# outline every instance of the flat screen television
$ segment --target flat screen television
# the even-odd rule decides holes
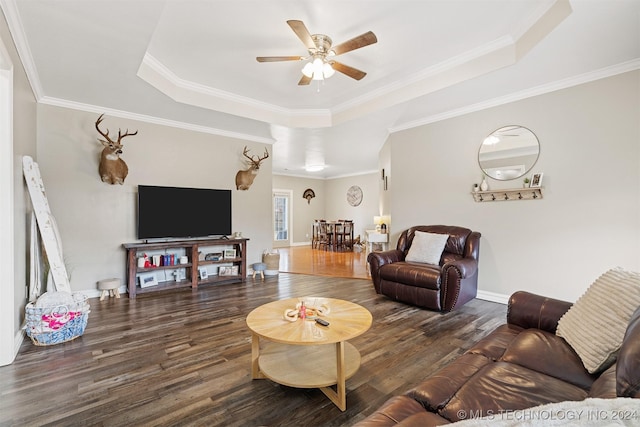
[[[232,234],[232,209],[231,190],[138,185],[138,204],[137,227],[138,239],[191,238],[218,236],[226,236]]]

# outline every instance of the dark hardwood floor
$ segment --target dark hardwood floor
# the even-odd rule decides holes
[[[92,312],[84,335],[71,342],[41,348],[25,340],[13,365],[0,367],[0,426],[58,425],[69,426],[348,426],[366,417],[391,396],[403,393],[434,371],[460,354],[495,327],[505,321],[506,306],[476,299],[456,312],[441,314],[420,309],[376,295],[369,280],[283,273],[262,280],[249,278],[246,283],[202,286],[196,291],[187,290],[143,295],[134,300],[124,298],[90,299]],[[252,380],[250,369],[250,334],[244,319],[254,307],[278,299],[311,295],[345,299],[364,305],[373,314],[372,329],[350,342],[362,353],[362,366],[347,383],[347,411],[341,412],[317,389],[296,389],[278,385],[268,380]]]

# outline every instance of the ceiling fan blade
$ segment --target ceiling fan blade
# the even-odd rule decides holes
[[[301,60],[304,58],[300,56],[271,56],[267,57],[256,57],[257,62],[269,62],[288,61]]]
[[[356,80],[360,80],[366,76],[366,72],[357,69],[346,65],[336,61],[331,61],[330,63],[333,68],[337,71],[342,73]]]
[[[316,49],[316,45],[312,38],[310,33],[303,22],[299,20],[288,20],[287,22],[288,24],[307,48],[308,49]]]
[[[309,85],[312,79],[313,78],[309,77],[306,76],[304,74],[298,83],[298,85]]]
[[[335,53],[335,55],[339,55],[357,49],[373,44],[377,42],[377,38],[373,32],[369,31],[365,33],[346,41],[331,48]]]

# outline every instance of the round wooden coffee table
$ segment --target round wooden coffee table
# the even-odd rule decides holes
[[[257,379],[268,378],[277,383],[298,388],[318,388],[342,411],[346,410],[346,380],[356,373],[360,365],[360,354],[357,349],[346,341],[362,334],[371,327],[372,317],[369,311],[360,305],[347,301],[337,299],[316,297],[304,297],[287,299],[268,303],[253,310],[247,317],[246,322],[252,333],[252,378]],[[299,301],[305,301],[306,307],[318,307],[323,304],[329,307],[330,313],[320,317],[330,322],[330,326],[323,326],[308,318],[304,320],[286,321],[283,316],[286,309],[294,309]],[[269,342],[263,342],[261,348],[260,337]]]

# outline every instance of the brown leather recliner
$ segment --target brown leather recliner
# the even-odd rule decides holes
[[[380,252],[371,252],[367,258],[372,279],[376,292],[396,300],[432,310],[447,312],[459,307],[477,296],[477,289],[479,246],[481,234],[464,227],[439,225],[415,226],[401,233],[395,250]],[[404,261],[412,242],[416,231],[449,235],[438,266],[434,265]]]

